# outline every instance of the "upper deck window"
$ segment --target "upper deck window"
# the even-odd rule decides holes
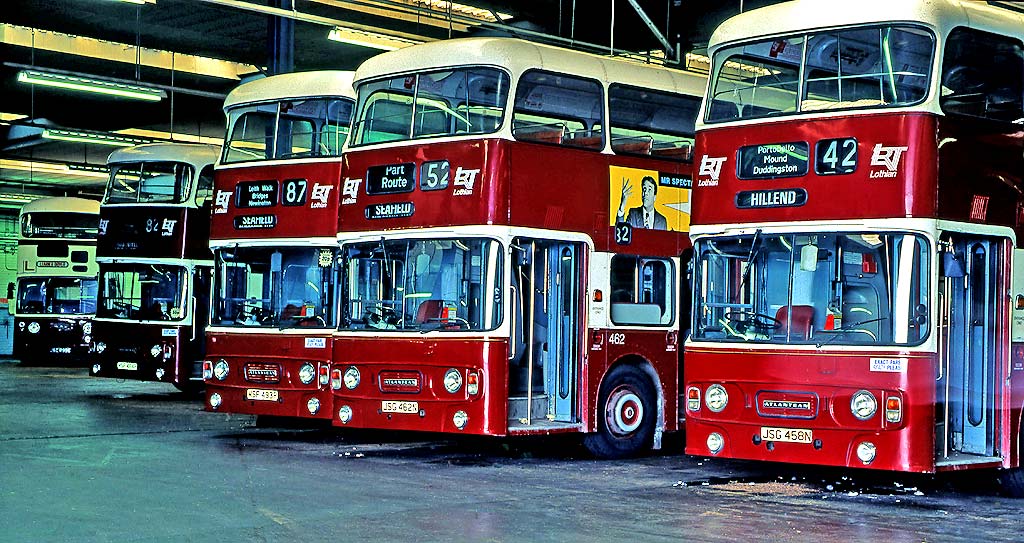
[[[709,123],[822,110],[841,110],[870,107],[902,107],[922,102],[928,94],[934,40],[929,32],[908,26],[888,25],[880,27],[865,27],[822,32],[750,42],[722,49],[715,53],[712,91],[708,98],[705,119]]]
[[[98,235],[98,223],[99,219],[97,214],[66,212],[34,212],[23,214],[21,218],[21,230],[23,238],[53,238],[76,239],[96,239]]]
[[[600,82],[561,74],[536,70],[525,73],[518,83],[512,122],[513,135],[517,140],[568,145],[599,150],[603,148],[604,111],[602,89]]]
[[[696,97],[663,92],[617,84],[609,86],[609,110],[612,150],[620,154],[647,154],[667,158],[689,160],[692,156],[694,126],[701,99]]]
[[[917,345],[927,337],[929,328],[929,254],[927,240],[916,234],[874,232],[850,233],[758,234],[746,236],[724,236],[700,241],[696,249],[695,272],[695,302],[693,337],[698,340],[776,344],[855,345]]]
[[[509,82],[508,74],[494,68],[471,67],[411,74],[359,84],[358,90],[358,117],[353,124],[354,134],[352,145],[359,145],[437,137],[493,133],[501,127],[507,101]]]
[[[342,147],[348,135],[353,105],[352,100],[347,98],[326,97],[322,98],[296,99],[238,107],[228,112],[228,131],[223,150],[222,163],[315,157],[329,157],[340,156]]]
[[[1024,119],[1022,104],[1024,100],[1024,53],[1019,40],[966,28],[958,28],[951,33],[947,39],[943,63],[940,93],[940,105],[945,113],[1013,122]]]
[[[191,184],[195,174],[193,167],[187,164],[178,162],[150,162],[119,163],[113,166],[111,176],[104,199],[104,204],[141,203],[182,203],[189,193]]]

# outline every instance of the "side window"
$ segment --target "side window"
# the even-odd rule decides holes
[[[531,71],[521,77],[516,94],[512,126],[513,134],[516,140],[565,145],[596,150],[603,149],[603,105],[602,88],[599,82],[549,72]]]
[[[611,319],[615,325],[645,325],[662,326],[672,324],[674,319],[673,266],[671,260],[619,255],[615,255],[611,262]]]
[[[201,207],[211,198],[213,191],[213,165],[208,165],[202,169],[199,176],[195,198],[195,203]]]
[[[953,31],[947,40],[943,63],[940,93],[940,105],[946,113],[1014,122],[1023,119],[1022,104],[1024,97],[1024,54],[1021,42],[1007,37],[965,28],[960,28]]]
[[[691,160],[695,120],[700,104],[700,98],[614,84],[609,87],[609,110],[612,150],[619,154],[642,154],[678,160]]]

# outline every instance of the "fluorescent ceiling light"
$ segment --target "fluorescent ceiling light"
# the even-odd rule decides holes
[[[69,75],[52,72],[36,70],[21,70],[18,74],[17,80],[22,83],[46,86],[121,97],[158,102],[167,96],[163,90],[138,85],[127,84],[95,78]]]
[[[102,145],[125,147],[148,143],[152,143],[152,140],[124,136],[110,133],[79,130],[55,129],[48,128],[43,130],[42,138],[54,140],[95,144]]]
[[[396,50],[402,48],[423,43],[417,41],[371,32],[364,31],[341,27],[335,27],[328,33],[328,39],[344,43],[386,51]]]
[[[140,5],[149,4],[155,4],[157,0],[117,0],[122,2],[136,4]]]
[[[0,193],[0,202],[21,203],[21,204],[28,203],[35,200],[44,197],[42,196],[30,196],[18,194]]]
[[[105,167],[80,164],[63,164],[11,159],[0,159],[0,170],[8,169],[28,172],[32,173],[64,175],[87,178],[93,178],[106,179],[109,175],[109,170]]]
[[[448,1],[449,0],[397,0],[403,3],[414,5],[421,5],[437,11],[447,12],[450,8],[453,13],[488,22],[497,22],[506,21],[512,19],[512,15],[466,5]]]
[[[108,61],[181,72],[191,73],[231,80],[239,80],[239,74],[254,72],[256,68],[252,65],[144,47],[94,38],[43,30],[0,22],[0,44],[16,46],[38,51],[42,50],[83,57],[101,59]]]

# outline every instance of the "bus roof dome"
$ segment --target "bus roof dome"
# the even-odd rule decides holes
[[[355,98],[352,84],[354,72],[329,70],[278,74],[242,83],[228,94],[222,107],[226,110],[238,105],[294,98],[319,97],[325,96]]]
[[[28,213],[51,212],[68,212],[89,213],[98,214],[100,205],[99,201],[89,199],[73,197],[49,197],[47,198],[41,198],[27,203],[22,206],[20,212],[22,214]]]
[[[1024,14],[999,3],[966,0],[862,0],[855,2],[837,2],[833,0],[794,0],[752,10],[729,18],[716,29],[709,42],[709,50],[714,50],[723,44],[760,36],[785,35],[803,31],[860,24],[912,21],[920,22],[944,35],[957,26],[965,26],[1019,37],[1024,31]]]
[[[181,162],[191,164],[199,170],[208,165],[215,163],[221,152],[218,146],[206,144],[171,143],[152,143],[114,150],[108,157],[107,164],[130,162]]]
[[[592,78],[604,82],[618,82],[655,89],[703,95],[706,77],[681,70],[653,64],[644,64],[637,61],[598,55],[514,38],[498,37],[480,37],[435,41],[384,53],[368,59],[355,72],[355,85],[368,80],[414,72],[419,72],[466,66],[489,66],[502,68],[510,72],[514,79],[529,69],[541,69]]]

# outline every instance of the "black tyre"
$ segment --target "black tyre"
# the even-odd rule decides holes
[[[619,365],[609,373],[602,384],[598,399],[598,428],[596,433],[588,435],[584,438],[584,444],[591,453],[600,458],[622,458],[636,455],[649,449],[652,443],[657,415],[654,388],[645,374],[635,367],[627,365]]]
[[[1012,468],[999,473],[998,480],[1003,492],[1008,496],[1016,498],[1024,498],[1024,468]]]

